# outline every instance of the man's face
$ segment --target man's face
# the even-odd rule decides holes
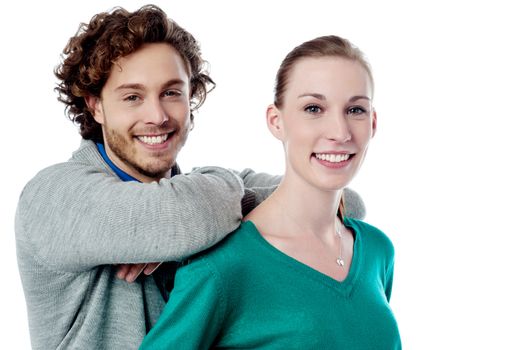
[[[170,170],[175,163],[176,156],[184,144],[191,126],[190,115],[190,95],[189,76],[183,59],[173,47],[164,43],[145,44],[136,52],[118,60],[114,63],[108,79],[102,90],[100,98],[92,97],[87,98],[88,103],[92,109],[95,120],[102,125],[105,149],[110,159],[125,172],[143,182],[157,181],[170,175]]]

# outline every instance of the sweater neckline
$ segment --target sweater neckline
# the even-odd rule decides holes
[[[124,182],[131,181],[140,182],[139,180],[128,174],[121,169],[116,165],[111,160],[107,154],[104,145],[101,143],[96,143],[97,148],[99,152],[103,159],[108,165],[122,181],[126,181]]]
[[[121,169],[115,164],[111,160],[107,154],[105,149],[104,144],[95,142],[96,149],[97,149],[99,154],[102,158],[106,164],[121,180],[126,182],[129,181],[141,182]],[[180,168],[176,163],[171,170],[171,177],[181,174]]]
[[[282,264],[298,273],[326,286],[334,290],[339,294],[350,297],[358,284],[363,257],[365,251],[363,247],[364,243],[361,236],[361,232],[351,218],[344,218],[344,225],[354,231],[353,257],[351,263],[347,276],[341,281],[335,279],[288,255],[271,244],[263,237],[253,222],[248,220],[241,224],[247,226],[251,235],[263,249]]]

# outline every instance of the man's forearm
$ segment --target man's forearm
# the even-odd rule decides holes
[[[243,195],[243,186],[241,180],[229,170],[212,167],[201,168],[189,175],[180,175],[154,183],[147,184],[124,182],[95,168],[77,164],[68,163],[46,169],[27,185],[20,198],[16,221],[17,241],[32,247],[37,257],[52,268],[64,271],[82,271],[101,264],[127,263],[178,260],[211,246],[238,227],[241,217],[241,199]]]

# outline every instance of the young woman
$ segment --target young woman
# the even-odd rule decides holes
[[[388,303],[392,287],[394,249],[389,239],[379,230],[363,222],[342,216],[341,192],[359,170],[376,129],[377,117],[373,105],[373,80],[369,66],[360,50],[344,39],[334,36],[325,36],[303,43],[290,52],[280,66],[276,80],[275,101],[267,110],[267,124],[272,134],[284,144],[286,171],[281,183],[271,196],[246,217],[242,226],[216,247],[191,259],[176,275],[176,282],[169,301],[158,322],[145,339],[141,349],[196,349],[219,348],[298,349],[400,349],[401,345],[397,324]]]

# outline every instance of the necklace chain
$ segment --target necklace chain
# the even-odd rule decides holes
[[[345,263],[342,252],[342,236],[340,224],[339,226],[337,221],[335,232],[339,239],[339,255],[337,259],[336,258],[336,262],[340,267],[344,267]]]

